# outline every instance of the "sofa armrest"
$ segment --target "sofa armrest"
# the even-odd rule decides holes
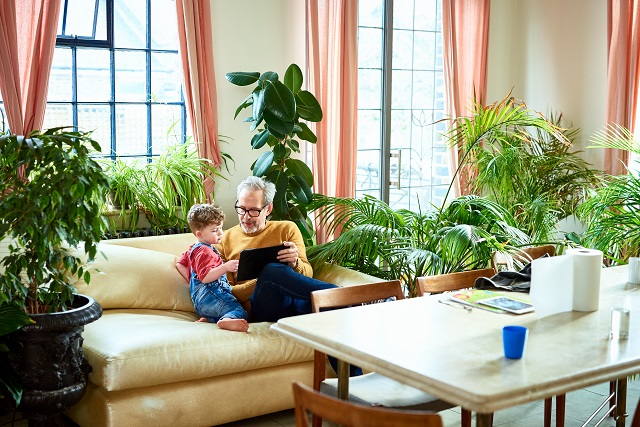
[[[381,282],[385,280],[383,279],[360,272],[341,266],[327,263],[319,267],[314,266],[314,278],[340,286],[349,286],[359,284]]]

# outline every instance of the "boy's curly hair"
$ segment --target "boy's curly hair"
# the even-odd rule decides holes
[[[225,220],[225,216],[221,208],[215,206],[210,204],[195,204],[190,209],[187,216],[187,220],[190,228],[193,233],[211,225],[219,225]]]

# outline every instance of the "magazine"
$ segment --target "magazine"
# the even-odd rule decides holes
[[[469,289],[467,290],[455,291],[448,295],[450,299],[458,303],[464,304],[472,307],[486,310],[498,313],[506,313],[506,311],[504,310],[484,305],[480,305],[479,301],[485,299],[497,297],[499,294],[495,292],[491,291],[475,289]]]

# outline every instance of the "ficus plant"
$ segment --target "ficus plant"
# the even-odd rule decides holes
[[[256,131],[251,140],[251,147],[256,150],[268,146],[272,150],[263,152],[251,166],[253,175],[265,178],[276,185],[276,193],[271,218],[277,220],[290,220],[296,223],[307,243],[313,243],[314,231],[313,223],[308,215],[307,207],[313,196],[312,188],[314,181],[312,170],[302,161],[292,157],[292,153],[300,153],[300,140],[316,143],[317,137],[304,121],[319,122],[323,116],[320,104],[312,93],[302,89],[303,75],[297,64],[291,64],[285,72],[284,78],[281,82],[277,73],[270,71],[264,73],[254,72],[230,72],[225,76],[228,81],[239,86],[255,85],[252,91],[236,109],[234,119],[245,109],[250,108],[251,115],[244,120],[250,123],[250,131]]]

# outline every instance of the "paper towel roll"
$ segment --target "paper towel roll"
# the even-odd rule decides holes
[[[567,255],[573,256],[573,311],[596,311],[599,307],[600,281],[603,257],[602,252],[598,250],[582,248],[570,248],[565,251]]]

